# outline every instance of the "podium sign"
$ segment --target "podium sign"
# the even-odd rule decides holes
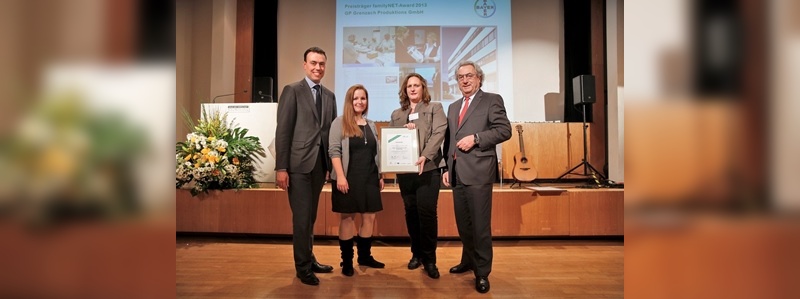
[[[205,109],[207,112],[212,113],[218,111],[222,114],[227,113],[228,121],[239,127],[249,129],[247,135],[258,137],[267,154],[263,157],[259,157],[254,161],[255,167],[254,179],[258,182],[275,182],[275,149],[274,142],[277,123],[277,103],[208,103],[201,105],[201,109]]]

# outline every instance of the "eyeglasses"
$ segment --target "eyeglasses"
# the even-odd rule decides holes
[[[465,78],[470,79],[472,79],[477,75],[473,73],[469,73],[467,74],[461,75],[457,75],[457,80],[459,80],[459,81]]]

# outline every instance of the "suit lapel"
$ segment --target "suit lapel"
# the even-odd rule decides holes
[[[414,112],[418,115],[418,119],[422,117],[422,113],[428,111],[426,103],[420,102],[416,105]],[[411,113],[411,109],[407,109],[407,111],[402,112],[404,115],[407,122],[410,117]]]
[[[457,101],[450,105],[450,110],[448,113],[448,119],[449,125],[448,123],[449,128],[455,128],[455,130],[450,130],[454,132],[452,133],[457,133],[460,128],[460,126],[458,126],[458,116],[460,112],[461,106],[463,102],[463,97],[462,99]]]
[[[428,112],[428,105],[422,102],[420,102],[419,104],[418,102],[416,109],[415,108],[415,113],[418,113],[419,117],[422,117],[421,113],[426,112]]]
[[[480,104],[480,100],[482,95],[482,91],[478,91],[477,93],[473,95],[472,99],[470,99],[469,105],[465,114],[461,122],[461,126],[458,126],[459,131],[461,127],[468,122],[470,115],[476,110],[478,105]],[[458,120],[456,116],[456,125],[458,125]],[[461,99],[462,103],[463,103],[463,98]],[[461,106],[460,104],[459,107]],[[459,112],[460,114],[460,109]]]

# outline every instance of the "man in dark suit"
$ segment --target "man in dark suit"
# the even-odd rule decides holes
[[[303,65],[306,77],[298,82],[286,85],[281,93],[278,107],[276,137],[276,186],[287,191],[292,212],[294,258],[297,277],[305,284],[318,285],[319,280],[314,273],[330,273],[334,267],[318,263],[313,253],[313,230],[316,218],[320,193],[331,167],[327,153],[330,125],[337,112],[335,96],[333,92],[320,84],[325,72],[327,58],[325,52],[316,46],[305,51]]]
[[[445,144],[448,169],[442,176],[443,185],[453,187],[454,208],[458,231],[462,244],[462,255],[460,264],[450,268],[450,273],[463,273],[473,269],[476,278],[475,283],[476,290],[481,293],[487,293],[490,288],[488,277],[491,271],[493,254],[491,235],[492,188],[497,174],[497,160],[496,145],[508,140],[511,136],[511,126],[506,114],[503,98],[497,94],[480,91],[485,75],[480,67],[470,60],[459,64],[455,74],[463,97],[449,106],[448,115],[448,129],[446,133]]]

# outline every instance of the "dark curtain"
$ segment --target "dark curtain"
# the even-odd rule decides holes
[[[564,118],[565,122],[583,122],[583,109],[574,105],[573,90],[572,79],[579,75],[587,75],[592,74],[591,69],[592,64],[591,57],[591,1],[581,0],[564,0],[564,38],[565,60],[565,70],[563,79],[565,83],[564,112]],[[592,117],[593,105],[586,105],[586,121],[591,123]]]
[[[277,102],[277,85],[278,80],[277,57],[277,27],[278,1],[254,1],[253,47],[253,71],[252,102],[262,102],[261,98],[258,94],[258,90],[266,90],[271,92],[271,102]],[[272,88],[266,88],[254,85],[265,81],[257,78],[272,77]]]

